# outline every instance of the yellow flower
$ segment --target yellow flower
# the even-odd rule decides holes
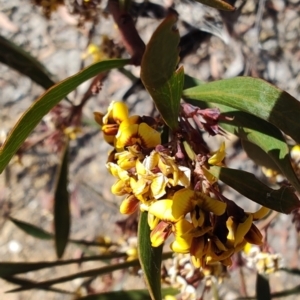
[[[117,135],[119,128],[120,122],[128,120],[128,109],[124,102],[120,102],[112,101],[108,108],[108,112],[104,115],[102,113],[98,112],[94,112],[94,117],[97,123],[101,125],[105,141],[111,145],[114,145],[115,140],[115,136]]]
[[[228,231],[227,240],[227,246],[231,247],[235,247],[241,243],[243,242],[245,236],[251,228],[253,219],[253,215],[250,214],[245,220],[244,222],[237,222],[233,217],[229,217],[227,221],[226,222],[226,226],[229,232]]]
[[[167,222],[162,221],[158,223],[158,224],[151,232],[150,237],[151,243],[153,247],[157,247],[161,245],[168,237],[172,232],[172,225]]]
[[[161,143],[160,133],[145,123],[135,124],[131,124],[125,121],[121,123],[116,139],[115,148],[116,146],[117,151],[121,151],[127,146],[132,146],[136,144],[140,146],[145,149],[153,148]]]
[[[224,160],[226,154],[225,151],[225,142],[222,142],[222,143],[218,151],[217,151],[208,159],[208,163],[212,165],[222,165],[222,161]]]
[[[106,166],[112,175],[118,178],[118,180],[111,188],[112,193],[119,196],[131,193],[132,190],[130,186],[130,177],[127,171],[122,169],[116,164],[110,162],[106,164]]]
[[[127,197],[122,201],[120,208],[120,212],[123,214],[130,214],[134,213],[137,209],[140,202],[134,195],[131,195]]]
[[[128,170],[135,167],[136,165],[137,160],[142,160],[144,157],[139,146],[138,145],[135,145],[127,147],[127,150],[120,152],[115,154],[115,158],[117,161],[117,163],[122,169],[127,170]]]
[[[93,63],[98,62],[104,59],[107,59],[107,57],[103,51],[95,44],[92,43],[88,45],[87,49],[82,55],[82,59],[87,59],[88,57],[92,57],[92,59]]]
[[[189,253],[193,237],[190,233],[193,229],[193,225],[185,219],[182,219],[175,223],[173,228],[175,235],[175,241],[171,243],[170,247],[174,252],[179,253]]]
[[[228,230],[227,241],[226,245],[230,247],[237,247],[246,241],[252,244],[261,245],[262,243],[262,235],[255,225],[253,223],[254,220],[260,219],[264,217],[268,214],[270,210],[266,207],[262,207],[254,213],[244,213],[244,217],[241,217],[241,219],[238,219],[235,217],[230,216],[226,222],[226,226]]]
[[[218,200],[212,198],[200,192],[196,192],[188,188],[184,188],[174,193],[173,199],[163,199],[156,202],[151,205],[149,211],[157,217],[164,220],[172,222],[176,221],[184,217],[187,213],[191,212],[192,221],[195,227],[202,226],[204,220],[202,220],[204,217],[204,212],[211,212],[217,216],[222,215],[225,211],[226,207],[225,203]]]
[[[121,122],[128,119],[129,117],[128,109],[125,103],[123,102],[112,101],[109,106],[108,109],[107,113],[103,116],[103,124],[121,124]]]

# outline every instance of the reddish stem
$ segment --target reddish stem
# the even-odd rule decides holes
[[[140,65],[145,49],[145,45],[143,41],[136,30],[134,22],[130,14],[126,11],[121,8],[118,0],[108,0],[108,6],[109,10],[120,32],[123,43],[126,49],[131,56],[131,63],[135,65]]]

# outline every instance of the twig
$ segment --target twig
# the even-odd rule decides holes
[[[130,14],[126,11],[122,10],[122,6],[121,8],[118,0],[109,0],[108,5],[109,10],[120,32],[122,40],[126,49],[131,56],[131,63],[135,65],[140,65],[143,54],[145,50],[145,45],[139,35],[137,31],[133,20]]]

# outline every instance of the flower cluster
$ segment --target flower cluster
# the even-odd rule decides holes
[[[231,265],[231,258],[234,253],[241,250],[247,242],[258,245],[262,244],[262,234],[252,222],[268,214],[268,209],[263,207],[255,213],[247,213],[234,202],[224,197],[219,190],[217,180],[210,174],[209,169],[211,165],[223,165],[225,154],[225,143],[222,143],[218,151],[211,153],[208,149],[202,137],[202,131],[206,131],[212,134],[222,133],[217,124],[220,113],[215,109],[202,110],[187,104],[183,104],[179,119],[180,125],[178,132],[174,133],[170,141],[161,141],[162,122],[149,117],[130,116],[126,105],[121,102],[112,102],[106,114],[95,113],[95,118],[102,127],[105,140],[115,148],[109,156],[107,167],[110,172],[117,180],[112,187],[113,194],[125,197],[120,207],[121,213],[130,214],[138,209],[148,212],[148,221],[151,231],[150,235],[152,246],[156,247],[162,244],[172,234],[174,239],[170,246],[175,253],[190,254],[194,265],[201,268],[220,261],[225,266]]]

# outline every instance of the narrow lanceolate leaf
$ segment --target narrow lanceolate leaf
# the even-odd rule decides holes
[[[38,282],[36,282],[30,285],[21,286],[21,287],[8,291],[11,292],[18,292],[33,289],[39,289],[45,287],[49,287],[53,285],[61,283],[70,281],[78,278],[82,278],[98,276],[112,272],[117,270],[126,269],[130,267],[139,266],[139,262],[138,259],[127,262],[118,264],[110,265],[103,267],[75,273],[70,275],[65,276],[49,280]]]
[[[234,109],[230,107],[218,104],[209,103],[209,107],[218,107],[222,113],[222,115],[228,117],[228,120],[220,120],[221,127],[242,139],[244,148],[250,158],[259,164],[279,171],[286,177],[296,190],[300,193],[300,183],[295,173],[290,160],[289,149],[281,132],[279,129],[270,123],[251,114]],[[263,152],[259,151],[253,144],[259,147]]]
[[[12,283],[13,284],[17,284],[23,286],[31,285],[36,283],[36,282],[31,280],[15,277],[6,277],[2,279],[4,279],[8,282]],[[60,289],[51,287],[41,287],[40,289],[45,291],[49,291],[58,293],[63,294],[74,294],[74,293]]]
[[[10,41],[6,39],[2,36],[0,36],[0,62],[1,62],[14,69],[27,76],[40,85],[44,88],[47,89],[54,85],[56,83],[51,79],[51,75],[41,63],[20,47]]]
[[[177,22],[177,15],[171,13],[160,25],[155,31],[146,48],[141,65],[141,80],[153,99],[157,108],[161,114],[164,120],[169,127],[174,131],[178,126],[179,105],[183,87],[184,77],[182,68],[175,72],[179,59],[179,51],[178,47],[180,39],[178,31],[175,27],[175,23]]]
[[[148,219],[148,212],[142,212],[140,216],[138,234],[138,244],[139,258],[140,262],[144,275],[147,286],[152,300],[162,300],[161,289],[161,272],[162,250],[162,246],[156,247],[151,247],[150,234],[150,230],[147,219]]]
[[[21,221],[11,217],[9,217],[9,218],[17,227],[33,237],[40,239],[47,240],[53,239],[54,235],[37,226],[34,225],[27,222]],[[106,247],[110,245],[114,245],[114,243],[109,244],[105,242],[91,241],[75,239],[69,239],[68,242],[79,245],[84,246],[89,246]]]
[[[272,297],[271,296],[270,288],[268,275],[264,274],[259,274],[258,272],[256,280],[256,294],[257,300],[271,300]]]
[[[55,245],[57,257],[61,258],[63,254],[68,241],[70,229],[70,210],[69,203],[68,180],[68,164],[69,152],[68,141],[63,154],[62,163],[59,169],[56,188],[54,198],[54,213]]]
[[[209,169],[209,171],[211,174],[222,181],[226,184],[234,189],[244,196],[263,206],[264,206],[276,211],[287,214],[291,213],[293,210],[300,207],[300,201],[294,193],[292,188],[285,186],[280,188],[276,190],[272,189],[264,184],[260,181],[251,173],[239,170],[214,166]]]
[[[47,113],[65,97],[82,83],[100,73],[116,68],[122,67],[129,63],[130,61],[126,59],[116,59],[114,60],[110,60],[99,62],[90,66],[85,69],[53,86],[34,102],[21,117],[10,133],[5,142],[0,149],[0,174],[2,172],[16,152],[31,132],[38,124]]]
[[[18,227],[25,232],[30,235],[39,239],[49,240],[53,238],[53,235],[39,227],[36,226],[28,223],[26,222],[21,221],[11,217],[9,219]]]
[[[195,1],[211,7],[222,10],[229,11],[233,11],[235,8],[233,6],[226,2],[221,0],[195,0]]]
[[[84,278],[89,277],[100,276],[117,270],[126,269],[133,267],[139,266],[140,264],[138,259],[126,262],[110,265],[103,267],[75,273],[73,274],[49,280],[39,282],[35,282],[30,285],[24,285],[24,286],[20,283],[21,287],[14,289],[8,292],[17,292],[31,289],[35,288],[36,289],[40,289],[44,287],[49,287],[53,285],[61,283],[66,282],[79,278]],[[168,259],[172,257],[172,252],[167,252],[169,253],[164,253],[162,257],[164,259]]]
[[[19,262],[15,263],[7,262],[0,262],[0,278],[6,277],[10,277],[15,275],[34,271],[38,270],[43,269],[72,264],[81,264],[85,262],[98,261],[105,261],[116,258],[121,258],[127,255],[124,253],[113,253],[111,254],[92,256],[82,257],[78,259],[62,260],[51,262],[46,261],[34,262],[31,263],[27,262]]]
[[[241,111],[247,112],[267,121],[271,123],[290,136],[300,144],[300,124],[299,120],[300,108],[300,103],[296,99],[286,92],[281,90],[261,79],[248,77],[237,77],[230,79],[226,79],[209,83],[188,89],[183,91],[183,95],[187,98],[226,105]]]
[[[113,299],[132,300],[151,300],[148,290],[130,290],[126,291],[121,291],[104,293],[85,296],[84,297],[76,298],[76,300],[109,300]],[[180,292],[176,289],[172,288],[167,288],[162,290],[162,294],[163,296],[170,295],[175,295],[179,293]]]

